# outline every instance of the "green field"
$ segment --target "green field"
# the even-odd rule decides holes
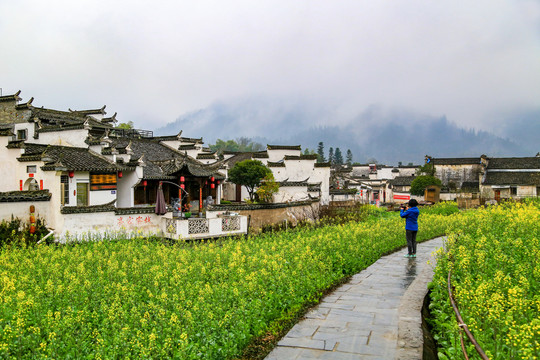
[[[343,224],[300,228],[245,238],[189,244],[185,243],[167,244],[154,240],[137,239],[93,242],[56,246],[5,247],[0,252],[0,358],[142,358],[213,359],[248,358],[265,352],[257,346],[271,343],[328,290],[373,263],[380,257],[405,245],[403,222],[396,213],[383,214],[375,211],[363,222],[349,221]],[[473,219],[476,212],[457,214],[454,205],[443,205],[422,212],[419,240],[423,241],[445,233],[450,225],[454,232],[457,225]],[[477,227],[471,225],[469,231],[477,231]]]

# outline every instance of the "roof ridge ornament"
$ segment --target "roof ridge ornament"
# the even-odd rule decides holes
[[[178,140],[181,140],[182,136],[181,136],[183,132],[183,130],[180,130],[176,137],[177,137]]]
[[[134,153],[131,146],[132,146],[132,141],[131,139],[125,148],[126,152],[126,154],[131,155],[135,154]]]

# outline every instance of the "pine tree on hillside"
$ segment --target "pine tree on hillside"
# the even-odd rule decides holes
[[[343,157],[341,151],[339,147],[338,146],[335,150],[334,159],[335,164],[338,165],[343,165]]]
[[[332,166],[335,162],[334,157],[334,152],[333,147],[330,147],[329,150],[328,160]]]
[[[323,142],[319,142],[318,146],[317,155],[317,162],[320,163],[324,163],[326,160],[324,154],[324,146]]]
[[[352,153],[350,149],[347,150],[346,158],[346,162],[348,166],[352,166],[353,161],[353,157]]]

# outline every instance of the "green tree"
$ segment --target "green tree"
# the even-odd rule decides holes
[[[335,161],[334,156],[334,152],[333,147],[330,147],[329,150],[328,160],[332,166],[333,164],[334,166]]]
[[[134,123],[131,121],[126,122],[128,123],[119,123],[119,126],[118,124],[117,128],[124,129],[133,129]]]
[[[236,184],[245,186],[248,192],[251,202],[254,198],[255,188],[260,185],[262,180],[266,177],[272,174],[271,170],[264,165],[261,161],[248,159],[237,163],[229,170],[229,181]]]
[[[250,139],[246,137],[241,137],[234,140],[227,140],[217,139],[215,144],[209,144],[210,149],[217,152],[221,154],[226,151],[239,152],[252,152],[264,150],[264,146],[262,144],[255,142]]]
[[[343,165],[343,157],[341,151],[339,147],[338,146],[335,150],[334,159],[335,164],[338,165]]]
[[[417,177],[412,181],[411,185],[410,194],[420,196],[424,195],[424,191],[426,187],[432,185],[436,185],[441,186],[441,180],[433,176],[429,175],[421,175]]]
[[[273,195],[279,191],[279,184],[276,182],[272,173],[269,173],[265,178],[261,180],[261,185],[256,189],[256,194],[259,201],[267,203],[272,203]]]
[[[348,166],[351,166],[353,162],[353,158],[352,151],[349,149],[348,148],[346,155],[346,162]]]
[[[417,175],[423,175],[434,176],[435,174],[435,168],[433,164],[431,163],[427,163],[417,169]]]
[[[317,162],[320,163],[324,163],[326,160],[324,154],[324,146],[323,142],[319,142],[318,144],[317,155]]]

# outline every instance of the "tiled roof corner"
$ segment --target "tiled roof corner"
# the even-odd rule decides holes
[[[19,101],[23,99],[19,97],[21,90],[18,91],[18,92],[12,95],[0,96],[0,102],[11,101]]]

